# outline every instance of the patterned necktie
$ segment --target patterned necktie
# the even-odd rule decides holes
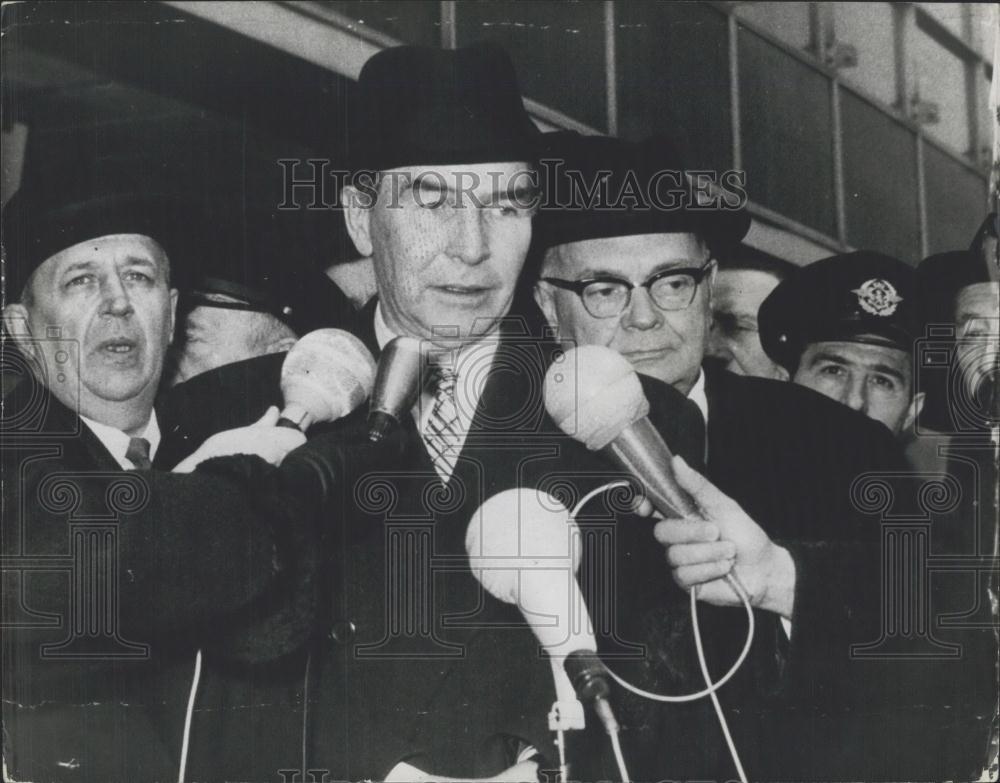
[[[134,465],[136,469],[147,470],[152,468],[152,463],[150,459],[150,442],[144,438],[132,437],[124,457]]]
[[[436,371],[437,383],[433,408],[424,429],[424,439],[434,466],[444,483],[448,482],[457,462],[460,449],[460,426],[455,398],[456,374],[451,368],[438,367]]]

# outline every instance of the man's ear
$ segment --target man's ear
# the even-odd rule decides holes
[[[547,322],[551,329],[558,333],[558,318],[554,298],[554,287],[550,284],[544,281],[539,281],[534,284],[533,293],[535,301],[545,317]]]
[[[371,194],[349,185],[343,187],[341,191],[341,200],[347,230],[359,254],[364,257],[370,257],[373,252],[373,244],[371,239],[370,224],[373,203]]]
[[[925,401],[925,392],[920,392],[915,394],[906,414],[901,431],[905,433],[912,428],[924,405]]]
[[[21,352],[38,360],[42,359],[38,353],[39,348],[36,342],[30,339],[31,333],[28,321],[28,311],[21,303],[10,303],[3,310],[3,327]]]

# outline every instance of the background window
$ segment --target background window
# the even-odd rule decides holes
[[[929,251],[933,253],[967,247],[986,214],[987,206],[987,187],[982,178],[928,143],[924,149]]]
[[[740,96],[743,160],[747,175],[747,190],[751,199],[829,236],[837,235],[834,201],[832,132],[830,83],[827,78],[745,28],[739,31]]]
[[[911,98],[936,107],[936,121],[921,123],[928,134],[956,151],[964,154],[968,152],[969,142],[969,119],[966,94],[965,67],[962,60],[935,40],[924,30],[918,27],[911,39],[912,50],[910,54],[912,79]]]
[[[362,29],[367,27],[406,43],[434,46],[439,46],[441,42],[440,21],[440,3],[432,2],[410,2],[398,0],[388,0],[345,2],[334,0],[327,4],[332,9],[348,17]]]
[[[590,1],[571,3],[546,1],[535,2],[489,2],[455,3],[459,46],[489,39],[500,44],[509,52],[516,67],[521,89],[526,96],[594,128],[607,131],[605,26],[603,2]]]
[[[878,250],[915,264],[920,260],[920,235],[917,190],[916,138],[914,133],[865,100],[841,89],[841,112],[843,128],[843,153],[847,242],[855,247]]]
[[[734,4],[737,18],[751,22],[790,46],[800,49],[807,49],[812,42],[809,3],[805,2],[739,2]]]
[[[694,166],[726,170],[732,166],[732,139],[727,21],[725,16],[706,4],[686,3],[622,3],[615,5],[619,131],[623,137],[638,139],[657,133],[669,134],[687,153]]]
[[[979,2],[969,4],[971,43],[981,56],[992,62],[994,55],[994,43],[997,26],[999,22],[997,4],[993,2]]]
[[[857,66],[841,68],[840,75],[859,85],[869,94],[890,106],[897,102],[893,12],[891,6],[884,2],[859,3],[837,2],[832,4],[836,39],[838,43],[852,45],[857,53]]]
[[[965,29],[966,3],[952,2],[920,2],[920,8],[960,39],[965,37]]]

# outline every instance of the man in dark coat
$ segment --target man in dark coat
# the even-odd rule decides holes
[[[413,410],[403,412],[400,428],[378,446],[368,444],[363,411],[316,436],[281,468],[287,476],[319,467],[330,476],[325,492],[288,496],[284,516],[314,516],[329,526],[321,556],[323,582],[313,642],[295,672],[210,670],[193,725],[230,710],[225,733],[193,750],[191,773],[200,778],[279,779],[295,770],[325,770],[338,779],[433,775],[486,776],[511,768],[516,776],[535,777],[533,755],[549,751],[548,713],[555,698],[549,665],[519,613],[486,594],[471,574],[464,546],[466,530],[481,503],[504,488],[534,486],[563,466],[562,450],[570,443],[546,421],[540,393],[542,377],[556,347],[529,337],[517,320],[505,321],[530,241],[535,185],[531,172],[538,134],[524,108],[505,53],[487,46],[450,51],[403,47],[375,55],[362,71],[353,133],[356,171],[372,174],[343,193],[345,220],[359,252],[374,261],[379,297],[360,313],[354,330],[375,355],[395,336],[415,338],[427,358]],[[267,357],[227,371],[259,373],[260,406],[277,390],[278,358]],[[175,388],[167,400],[175,400],[208,374]]]
[[[257,454],[275,463],[302,440],[301,434],[276,430],[277,410],[253,427],[221,434],[173,473],[159,451],[161,432],[153,401],[173,323],[176,294],[169,285],[169,260],[157,237],[169,248],[168,204],[128,194],[57,206],[22,201],[20,196],[3,211],[9,303],[4,312],[5,328],[18,347],[16,364],[4,365],[22,378],[3,399],[3,752],[6,772],[22,780],[134,781],[175,777],[180,762],[185,699],[168,697],[170,732],[153,731],[148,706],[166,696],[152,687],[158,677],[182,664],[190,687],[196,648],[241,628],[265,596],[280,591],[297,528],[276,531],[244,490],[247,472],[260,473],[267,467],[259,457],[212,461],[192,472],[206,457],[230,453]]]
[[[953,751],[970,703],[969,692],[951,692],[944,702],[927,680],[968,672],[967,660],[922,663],[883,643],[880,511],[888,517],[913,512],[905,506],[925,482],[921,476],[905,477],[903,455],[886,429],[812,392],[783,383],[702,370],[717,246],[740,239],[749,223],[736,211],[706,209],[682,186],[671,210],[650,195],[644,207],[634,205],[635,192],[651,194],[664,175],[686,169],[662,138],[638,145],[616,140],[563,136],[550,156],[587,183],[600,171],[610,171],[603,202],[542,212],[538,245],[543,252],[537,302],[561,339],[615,347],[640,371],[671,384],[697,404],[707,427],[703,465],[711,484],[684,465],[676,465],[679,480],[697,500],[705,518],[664,519],[654,528],[674,581],[685,590],[696,589],[709,670],[717,681],[737,657],[747,625],[736,594],[722,578],[732,572],[745,584],[758,622],[750,657],[718,694],[743,767],[752,780],[932,779],[969,776],[982,760]],[[737,772],[708,701],[662,705],[623,695],[626,716],[625,749],[635,779],[731,779]],[[669,595],[666,568],[651,538],[632,544],[634,587],[630,620],[647,633],[650,658],[626,672],[647,689],[677,695],[706,687],[691,649],[690,620],[683,594]],[[606,757],[594,775],[615,775]]]

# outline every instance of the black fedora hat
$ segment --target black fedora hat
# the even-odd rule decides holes
[[[555,246],[584,240],[659,233],[695,233],[717,250],[734,245],[745,236],[750,226],[750,218],[734,192],[705,200],[706,193],[695,187],[686,173],[693,170],[682,158],[671,139],[663,136],[652,137],[641,142],[632,142],[613,137],[589,136],[563,131],[546,135],[540,162],[540,181],[544,194],[541,210],[535,225],[537,250],[542,251]]]
[[[18,191],[2,210],[2,239],[5,257],[4,293],[6,302],[17,300],[35,270],[54,255],[84,241],[114,234],[138,234],[150,237],[162,247],[173,263],[201,252],[200,240],[207,230],[188,201],[175,195],[136,193],[112,193],[69,202],[53,199],[51,195]]]
[[[449,51],[418,46],[400,46],[381,51],[366,61],[359,76],[358,97],[349,134],[349,155],[354,171],[379,171],[406,166],[467,164],[509,161],[534,161],[539,132],[525,110],[512,63],[506,52],[496,44],[481,43]]]
[[[777,286],[760,306],[758,316],[761,344],[770,358],[790,371],[795,370],[804,349],[811,343],[826,341],[843,341],[886,346],[910,352],[923,327],[923,301],[915,269],[901,260],[872,251],[859,251],[821,259],[800,269]]]

